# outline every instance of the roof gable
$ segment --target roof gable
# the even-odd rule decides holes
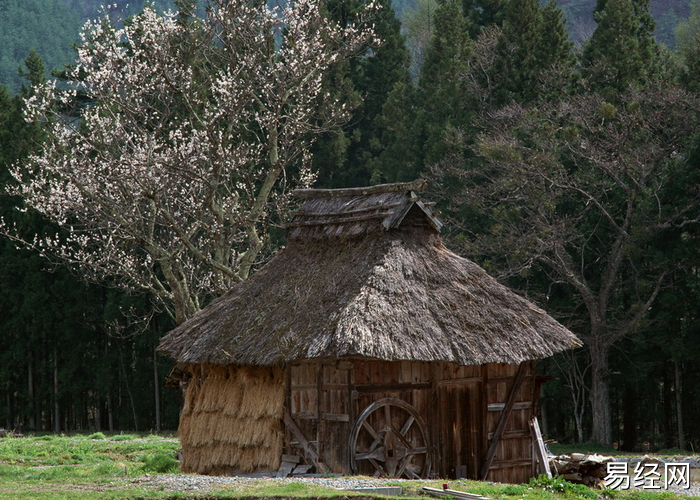
[[[411,183],[402,183],[378,185],[367,188],[353,188],[337,190],[325,189],[312,189],[296,190],[293,195],[305,200],[299,210],[291,212],[293,218],[286,226],[288,240],[314,240],[337,237],[352,237],[396,229],[407,223],[407,215],[413,211],[413,217],[408,220],[431,228],[437,233],[443,225],[433,214],[428,204],[422,201],[416,192],[426,187],[425,181],[416,181]]]

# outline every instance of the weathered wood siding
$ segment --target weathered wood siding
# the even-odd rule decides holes
[[[287,370],[287,407],[307,439],[316,449],[324,462],[334,472],[350,473],[348,442],[353,424],[362,411],[377,400],[389,397],[400,399],[411,405],[425,422],[434,459],[431,472],[440,477],[451,477],[465,473],[470,478],[477,478],[491,437],[503,411],[518,365],[492,364],[477,366],[458,366],[453,363],[357,360],[325,360],[320,362],[303,362],[289,366]],[[529,422],[533,409],[534,385],[534,362],[527,362],[526,376],[498,447],[488,478],[493,481],[518,483],[526,481],[533,474],[533,458]],[[286,447],[288,453],[301,453],[292,435],[287,431]],[[361,472],[371,474],[374,470],[363,460]],[[399,426],[406,415],[391,415]]]
[[[528,362],[526,375],[499,443],[495,457],[491,465],[487,480],[508,483],[520,483],[525,482],[534,475],[534,464],[532,442],[529,426],[529,420],[533,415],[535,392],[534,372],[535,362]],[[487,364],[482,368],[485,380],[486,426],[483,436],[484,449],[492,437],[502,413],[519,365],[503,364]]]

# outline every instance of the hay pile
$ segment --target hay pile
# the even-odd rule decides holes
[[[251,472],[259,470],[277,470],[283,446],[283,427],[281,422],[284,402],[284,377],[282,368],[238,366],[192,365],[190,371],[192,377],[188,384],[180,420],[179,434],[183,451],[182,471],[216,475],[229,474],[233,472]]]

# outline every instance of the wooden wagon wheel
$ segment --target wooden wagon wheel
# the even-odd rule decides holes
[[[351,431],[349,442],[350,468],[354,474],[371,472],[373,467],[375,476],[404,477],[411,479],[425,478],[430,474],[431,456],[427,428],[416,410],[409,404],[397,398],[383,398],[374,402],[364,409],[355,422]]]

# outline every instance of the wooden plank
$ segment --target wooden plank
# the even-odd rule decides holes
[[[465,500],[489,500],[488,498],[479,495],[461,491],[457,490],[447,489],[440,489],[428,487],[423,487],[423,491],[433,495],[440,496],[449,496],[460,499]]]
[[[395,383],[373,384],[356,385],[355,388],[359,393],[367,393],[390,392],[398,391],[431,389],[432,385],[429,381],[424,383]]]
[[[536,416],[531,418],[530,423],[530,428],[532,433],[535,446],[535,452],[540,469],[541,472],[545,474],[550,478],[552,478],[552,474],[550,469],[546,451],[544,445],[537,418]]]
[[[521,363],[509,392],[505,407],[501,415],[488,448],[480,473],[481,480],[486,480],[487,476],[495,455],[499,443],[507,422],[510,417],[514,405],[519,391],[525,378],[526,368],[525,363]]]
[[[487,405],[487,410],[491,412],[494,411],[502,411],[506,407],[505,403],[492,403]],[[525,402],[521,402],[515,403],[512,409],[515,410],[519,410],[532,408],[532,402],[529,401]]]
[[[516,467],[523,466],[531,466],[531,460],[529,457],[528,459],[514,460],[493,461],[490,469],[495,469]]]
[[[350,422],[350,417],[348,414],[328,413],[323,413],[322,415],[322,419],[327,421],[346,422]]]
[[[482,377],[474,376],[472,377],[465,377],[449,379],[441,380],[436,383],[441,387],[445,386],[452,385],[473,384],[478,383],[483,381]]]
[[[526,429],[524,430],[520,430],[504,431],[501,437],[502,440],[507,439],[526,438],[531,436],[531,431]],[[491,439],[494,433],[489,433],[489,439]]]
[[[317,451],[319,456],[323,457],[323,449],[325,446],[323,441],[325,436],[324,433],[325,427],[322,421],[323,403],[325,395],[323,391],[323,365],[319,363],[316,366],[316,380],[317,386],[316,390],[317,408],[317,424],[316,429]]]
[[[291,415],[294,419],[307,420],[317,420],[318,418],[318,413],[316,412],[304,411],[306,412],[297,412],[291,413]]]
[[[321,459],[316,449],[305,437],[296,423],[292,418],[289,412],[285,411],[283,419],[286,427],[290,430],[292,434],[297,440],[309,459],[311,460],[319,473],[325,473],[328,469]]]
[[[284,462],[288,462],[297,464],[300,463],[301,459],[298,455],[294,455],[284,454],[281,457],[281,461]]]
[[[310,470],[312,466],[310,465],[303,464],[301,465],[296,466],[292,472],[293,475],[306,474]]]

